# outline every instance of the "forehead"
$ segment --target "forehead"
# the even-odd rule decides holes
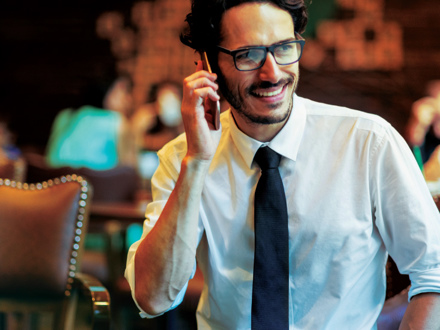
[[[263,3],[251,2],[236,6],[226,11],[223,16],[221,23],[222,46],[227,48],[232,49],[248,46],[269,45],[294,37],[294,27],[292,18],[288,12],[270,3]]]

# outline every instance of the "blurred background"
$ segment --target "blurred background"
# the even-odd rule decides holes
[[[70,2],[51,0],[38,1],[21,0],[12,2],[2,1],[0,5],[0,113],[8,117],[11,129],[16,136],[19,147],[45,148],[52,122],[58,112],[76,102],[84,85],[105,75],[113,69],[131,74],[134,83],[133,94],[136,105],[143,103],[152,84],[165,79],[179,81],[193,70],[193,53],[179,43],[178,34],[182,27],[184,18],[189,9],[189,0],[138,1],[96,0],[92,2],[81,0]],[[321,101],[343,105],[382,115],[402,133],[409,116],[412,102],[426,94],[426,85],[430,80],[440,79],[440,18],[440,2],[436,0],[314,0],[310,7],[310,23],[305,34],[307,42],[303,59],[299,94]]]
[[[104,108],[122,112],[114,120],[122,123],[127,121],[139,159],[128,165],[138,173],[120,176],[122,162],[108,165],[110,172],[98,172],[101,180],[93,179],[93,172],[82,170],[95,187],[94,209],[91,216],[94,231],[88,234],[86,248],[91,252],[98,250],[104,268],[102,276],[93,266],[100,265],[94,258],[85,259],[83,268],[96,276],[111,289],[118,329],[150,328],[155,329],[178,329],[194,328],[194,314],[203,281],[200,277],[189,292],[189,299],[179,313],[155,321],[141,321],[122,277],[127,247],[140,236],[145,204],[149,200],[148,181],[157,164],[155,153],[164,143],[182,131],[179,115],[175,111],[180,102],[179,83],[195,70],[193,51],[180,43],[179,35],[190,7],[190,0],[116,0],[72,1],[46,0],[40,1],[17,0],[0,2],[0,125],[0,134],[0,149],[17,164],[18,177],[40,181],[42,167],[73,165],[68,163],[47,163],[46,155],[54,122],[62,111],[64,118],[73,118],[85,103],[85,91],[90,94],[90,86],[98,86],[122,76],[127,82],[125,92],[116,90],[115,101]],[[318,101],[345,106],[380,115],[390,122],[407,140],[411,146],[425,145],[425,136],[430,136],[430,154],[440,141],[440,0],[314,0],[309,7],[310,20],[305,34],[306,46],[300,63],[301,73],[298,94]],[[440,184],[440,148],[436,154],[437,160],[425,177]],[[124,237],[116,250],[101,235],[114,237]],[[122,181],[128,192],[123,196],[108,196],[108,192],[122,192]],[[40,155],[44,159],[28,157],[21,163],[21,152],[26,155]],[[132,202],[134,206],[124,204],[114,210],[115,202]],[[130,109],[119,110],[123,98]],[[134,217],[120,211],[132,211],[133,206],[136,211]],[[106,185],[119,176],[112,189]],[[91,130],[84,125],[80,136]],[[102,101],[102,89],[94,97]],[[68,138],[59,130],[60,140]],[[144,179],[140,186],[138,174]],[[92,139],[85,137],[86,145]],[[117,215],[120,223],[113,222]]]

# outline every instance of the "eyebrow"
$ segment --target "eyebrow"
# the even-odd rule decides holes
[[[234,50],[236,50],[252,48],[257,47],[269,47],[275,45],[283,44],[284,43],[293,41],[298,40],[294,37],[290,37],[285,39],[284,39],[269,45],[262,45],[264,44],[258,45],[251,45],[239,47]]]

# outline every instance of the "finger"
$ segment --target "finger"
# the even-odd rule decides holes
[[[214,95],[217,94],[218,86],[219,85],[207,77],[200,77],[200,78],[193,80],[189,80],[185,81],[185,89],[191,94],[196,92],[197,90],[202,89],[206,89],[206,88],[210,89],[213,93],[210,94]],[[202,91],[204,92],[204,96],[206,96],[209,91]]]
[[[214,83],[217,79],[217,75],[214,73],[209,73],[208,71],[204,70],[199,70],[201,71],[197,71],[191,75],[184,79],[188,82],[194,81],[198,79],[202,79],[205,78],[210,80]]]
[[[220,100],[220,98],[219,94],[215,91],[210,90],[209,92],[208,90],[208,98],[213,101],[215,101],[215,102]]]
[[[204,88],[199,88],[195,90],[194,91],[194,95],[196,99],[199,99],[199,102],[203,102],[205,99],[209,99],[211,102],[215,102],[220,100],[220,96],[218,95],[216,91],[209,87],[202,87]]]
[[[215,82],[216,78],[217,78],[215,74],[211,74],[206,71],[202,70],[196,72],[189,76],[184,79],[183,83],[184,87],[191,89],[192,88],[199,88],[207,86],[211,86],[214,90],[218,90],[218,86]]]

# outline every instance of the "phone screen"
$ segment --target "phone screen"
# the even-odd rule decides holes
[[[218,101],[213,101],[208,98],[207,98],[205,102],[205,106],[209,106],[208,107],[212,112],[212,113],[214,120],[213,124],[215,129],[219,129],[220,125],[220,102]],[[210,65],[208,59],[206,52],[203,51],[201,54],[201,57],[203,64],[204,69],[210,73],[212,73],[212,70]]]

